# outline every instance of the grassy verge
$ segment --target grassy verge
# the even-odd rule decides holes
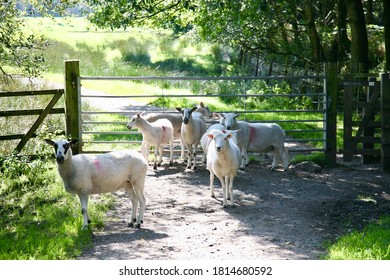
[[[78,198],[65,192],[54,163],[50,160],[46,161],[40,160],[31,161],[26,158],[10,157],[2,159],[1,165],[0,202],[0,260],[13,259],[24,260],[28,259],[49,260],[62,260],[73,259],[80,255],[85,248],[92,245],[91,234],[90,230],[81,230],[82,220],[79,202]],[[113,199],[111,195],[98,196],[99,204],[92,200],[89,209],[93,223],[92,228],[101,227],[103,223],[103,216],[112,203]]]
[[[335,244],[327,245],[328,253],[325,259],[332,260],[390,260],[390,216],[382,218],[377,222],[367,226],[363,232],[359,232],[355,231],[349,234],[342,236]]]

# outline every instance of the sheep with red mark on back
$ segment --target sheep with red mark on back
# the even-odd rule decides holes
[[[45,142],[55,148],[55,155],[59,173],[63,181],[66,192],[78,195],[81,203],[83,219],[83,229],[87,228],[90,221],[88,213],[88,203],[89,195],[103,193],[114,192],[120,189],[125,188],[131,199],[132,204],[131,219],[128,225],[138,227],[143,223],[143,218],[145,209],[146,201],[144,194],[144,186],[147,170],[147,163],[144,157],[140,153],[130,150],[116,151],[108,153],[95,155],[91,154],[83,154],[73,155],[71,147],[77,143],[77,140],[68,141],[64,140],[53,141],[45,138]],[[140,209],[138,219],[136,218],[138,205],[139,203]]]

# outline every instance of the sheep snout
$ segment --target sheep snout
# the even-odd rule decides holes
[[[59,164],[63,164],[64,162],[64,158],[65,160],[64,156],[60,155],[59,154],[56,158],[57,163]]]

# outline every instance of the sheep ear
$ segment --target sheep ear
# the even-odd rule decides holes
[[[200,102],[200,107],[205,107],[204,103],[202,102]]]
[[[143,111],[140,115],[142,116],[146,115],[146,111]]]
[[[215,138],[214,137],[214,135],[212,134],[207,134],[207,137],[211,139]]]
[[[78,143],[78,139],[72,139],[70,142],[70,146],[73,146],[77,144]]]
[[[216,113],[212,113],[212,118],[220,119],[222,116],[220,114]]]
[[[141,117],[141,113],[137,113],[137,118],[140,118]]]
[[[240,115],[241,114],[237,113],[236,112],[235,117],[239,117]]]
[[[197,110],[197,107],[193,107],[190,111],[190,114]]]
[[[180,107],[176,107],[176,110],[180,112],[182,112],[182,109]]]
[[[48,144],[52,146],[54,146],[55,142],[49,139],[44,139],[44,141]]]

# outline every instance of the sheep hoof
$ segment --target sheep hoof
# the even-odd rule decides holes
[[[88,220],[88,224],[91,224],[91,220]]]
[[[129,224],[128,222],[128,227],[133,227],[134,225],[131,221]]]
[[[195,170],[198,168],[196,166],[191,166],[193,167],[190,169]]]
[[[138,224],[134,227],[140,229],[141,228],[141,224]]]
[[[155,164],[153,168],[155,170],[157,170],[157,166]]]
[[[171,161],[169,164],[169,166],[173,166],[173,162]]]

